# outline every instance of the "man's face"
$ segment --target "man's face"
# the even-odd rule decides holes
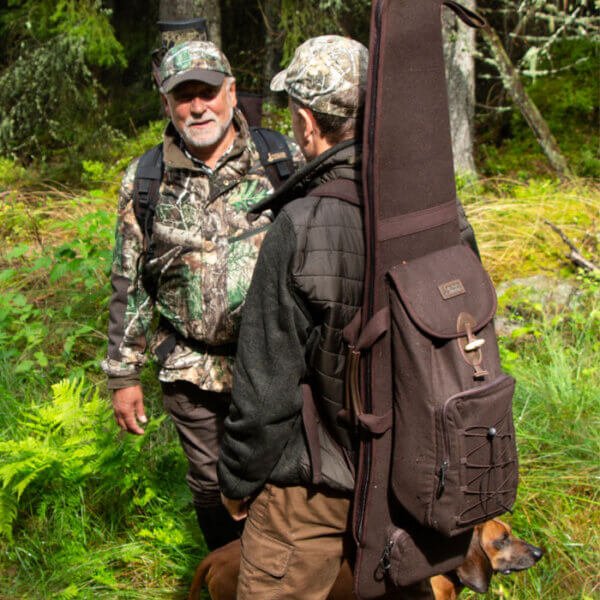
[[[213,86],[207,83],[199,81],[191,81],[183,82],[167,95],[168,113],[175,127],[191,152],[204,154],[217,147],[229,131],[232,122],[233,110],[237,103],[235,91],[235,82],[226,78],[220,86]]]

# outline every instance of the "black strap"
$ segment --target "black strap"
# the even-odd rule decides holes
[[[444,0],[442,4],[449,8],[467,25],[474,28],[482,28],[486,26],[487,22],[482,16],[475,12],[452,0]]]
[[[141,156],[137,167],[134,182],[134,212],[139,225],[144,235],[145,249],[149,248],[152,231],[154,215],[158,199],[161,179],[164,168],[163,159],[163,144],[161,143],[148,151]]]
[[[149,248],[154,216],[164,167],[163,156],[163,144],[161,143],[142,155],[138,163],[134,181],[134,210],[139,226],[144,234],[145,246]],[[284,135],[276,131],[260,127],[250,127],[252,139],[259,153],[259,157],[273,186],[277,189],[294,171],[292,156]]]
[[[302,387],[303,398],[302,417],[306,437],[307,445],[312,471],[312,484],[317,485],[322,482],[321,455],[321,451],[319,435],[319,425],[320,419],[310,385],[305,383]]]
[[[294,167],[290,151],[284,135],[276,131],[270,129],[259,127],[251,127],[250,130],[252,139],[259,153],[260,161],[264,167],[271,182],[274,188],[278,188],[294,171]]]
[[[160,363],[164,363],[175,347],[178,342],[184,343],[189,348],[194,351],[199,353],[220,356],[235,357],[237,350],[237,343],[235,342],[218,345],[212,345],[189,337],[185,337],[178,332],[167,318],[161,316],[159,323],[159,327],[170,331],[170,334],[153,350]]]

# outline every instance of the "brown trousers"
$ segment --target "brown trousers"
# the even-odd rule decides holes
[[[242,553],[237,591],[237,600],[325,600],[337,578],[343,559],[351,558],[352,544],[349,532],[350,500],[347,496],[321,493],[302,487],[279,487],[268,484],[252,503],[241,539]],[[381,600],[435,600],[430,581],[426,580],[406,588],[391,590]],[[357,600],[352,593],[342,600]],[[337,585],[335,599],[341,600],[339,593]]]
[[[303,487],[277,487],[269,483],[251,504],[241,541],[242,553],[236,600],[325,600],[337,576],[345,554],[350,504],[350,500],[347,496],[320,493]]]
[[[228,412],[231,395],[203,390],[191,383],[184,381],[177,381],[172,383],[162,383],[163,403],[177,430],[182,448],[188,460],[187,482],[193,496],[194,504],[199,507],[212,507],[221,505],[217,474],[218,451],[223,433],[224,420]]]

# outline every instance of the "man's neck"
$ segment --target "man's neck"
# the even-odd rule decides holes
[[[235,139],[236,131],[233,121],[232,121],[225,135],[215,144],[213,146],[200,148],[198,147],[193,147],[183,142],[188,152],[195,158],[203,162],[208,167],[211,169],[215,168],[219,160],[230,147]]]

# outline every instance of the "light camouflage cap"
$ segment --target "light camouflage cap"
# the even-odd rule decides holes
[[[176,86],[185,81],[201,81],[216,86],[220,86],[226,76],[232,76],[230,65],[227,59],[214,43],[206,41],[190,41],[174,45],[165,55],[160,66],[161,91],[166,94],[172,91]]]
[[[289,67],[277,74],[272,80],[270,86],[273,91],[286,91],[290,97],[317,112],[343,117],[356,117],[364,103],[368,66],[368,49],[360,43],[349,38],[333,35],[327,35],[309,39],[297,48]]]

